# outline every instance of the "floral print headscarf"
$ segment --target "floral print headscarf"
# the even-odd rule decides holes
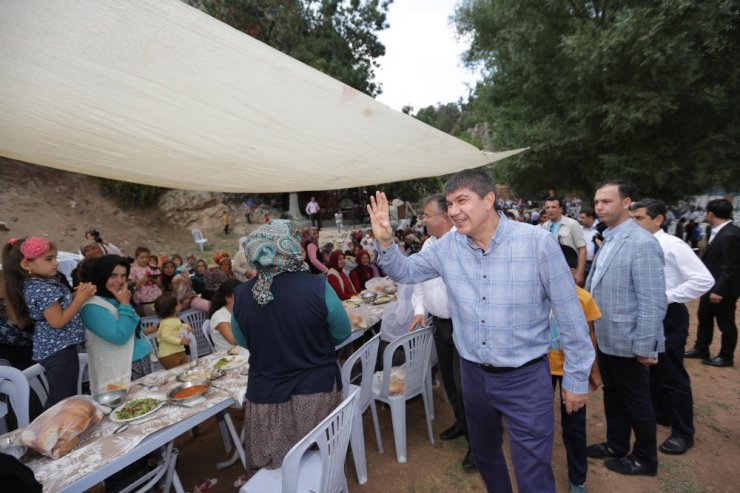
[[[257,280],[252,290],[255,299],[259,305],[264,306],[274,299],[273,295],[270,290],[273,278],[283,272],[297,272],[305,269],[304,256],[301,247],[301,231],[296,222],[291,220],[273,220],[261,226],[250,235],[244,244],[245,255],[248,261],[257,271]]]

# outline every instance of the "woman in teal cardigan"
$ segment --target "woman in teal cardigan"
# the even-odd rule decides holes
[[[137,332],[140,319],[131,305],[132,293],[128,290],[127,280],[130,266],[125,259],[116,255],[108,255],[89,260],[90,264],[85,268],[85,277],[97,287],[97,295],[86,303],[81,310],[82,319],[86,329],[86,340],[89,357],[91,388],[93,395],[121,387],[128,387],[131,380],[141,377],[149,371],[145,359],[151,351],[149,343]]]

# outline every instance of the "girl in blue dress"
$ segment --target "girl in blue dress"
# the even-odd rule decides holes
[[[45,375],[49,385],[49,392],[45,407],[47,409],[65,398],[76,394],[79,365],[76,345],[84,340],[84,328],[78,312],[84,302],[95,295],[96,289],[92,283],[80,283],[74,293],[57,279],[57,247],[39,236],[19,240],[11,239],[3,248],[2,260],[7,308],[11,320],[23,330],[33,330],[33,359],[45,368]]]

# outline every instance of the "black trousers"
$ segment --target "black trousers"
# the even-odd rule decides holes
[[[737,298],[732,298],[724,299],[718,303],[709,303],[709,293],[701,297],[698,312],[698,321],[697,336],[695,347],[698,350],[708,354],[713,338],[714,328],[714,320],[716,319],[721,335],[721,345],[718,355],[731,361],[734,359],[734,354],[737,344],[738,335],[735,320],[735,313]]]
[[[586,424],[586,406],[583,406],[579,411],[574,411],[570,414],[567,413],[562,397],[562,391],[560,394],[561,432],[567,458],[568,478],[570,482],[576,485],[583,485],[586,481],[588,466],[587,447]],[[562,381],[563,377],[558,375],[552,375],[553,390],[556,390],[558,385],[562,385]]]
[[[635,437],[635,443],[630,455],[643,465],[650,469],[657,468],[657,435],[655,416],[650,394],[650,369],[639,363],[635,357],[621,357],[606,354],[598,350],[599,365],[603,384],[604,407],[607,426],[607,443],[611,449],[620,454],[628,454],[630,450],[630,435],[633,430]]]
[[[316,227],[321,230],[321,222],[320,213],[313,213],[309,215],[309,217],[311,221],[311,225]]]
[[[454,412],[456,420],[455,426],[467,436],[467,423],[463,401],[460,374],[460,358],[453,340],[453,329],[452,320],[433,317],[433,323],[436,330],[434,334],[435,345],[439,362],[439,366],[440,376],[446,393]]]
[[[49,409],[50,407],[66,398],[77,394],[77,385],[79,369],[79,363],[77,347],[76,344],[65,348],[38,362],[45,368],[45,375],[49,385],[49,391],[46,403],[44,405],[44,410]]]
[[[678,303],[671,303],[668,307],[664,320],[665,352],[659,355],[658,364],[650,367],[651,379],[651,393],[656,415],[668,420],[671,424],[671,436],[688,440],[694,437],[693,414],[693,399],[690,378],[684,366],[684,350],[688,335],[689,321],[689,314],[684,304]]]

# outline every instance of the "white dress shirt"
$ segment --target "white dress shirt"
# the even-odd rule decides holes
[[[584,239],[586,243],[587,261],[592,261],[593,259],[595,249],[595,245],[593,241],[593,238],[597,231],[595,227],[589,227],[581,226],[582,231]]]
[[[443,319],[448,319],[451,317],[449,308],[446,288],[442,279],[438,277],[424,282],[414,285],[412,297],[412,304],[414,311],[414,315],[424,315],[426,311],[436,317]],[[422,251],[430,247],[435,242],[439,240],[431,235],[422,246]]]
[[[663,250],[665,262],[665,268],[666,292],[668,303],[683,303],[700,297],[711,289],[715,282],[710,272],[688,244],[675,236],[665,233],[661,228],[654,235]]]
[[[709,244],[713,241],[716,236],[717,233],[724,227],[732,221],[728,220],[727,221],[719,225],[714,227],[711,229],[711,233],[707,243]]]

